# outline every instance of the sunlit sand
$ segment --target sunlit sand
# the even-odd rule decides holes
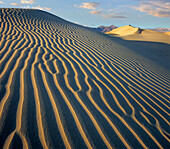
[[[170,148],[169,110],[170,102],[170,67],[168,63],[170,58],[168,41],[163,36],[169,37],[169,35],[161,34],[146,30],[141,32],[140,29],[127,26],[122,30],[116,33],[125,36],[131,40],[130,42],[118,37],[112,37],[85,27],[68,22],[58,17],[44,11],[28,9],[0,9],[0,116],[0,148],[75,148],[79,149],[84,148],[146,148]],[[155,35],[154,43],[150,42],[148,35]],[[141,35],[141,43],[136,43],[136,36]],[[154,49],[148,47],[155,47],[155,41],[158,47]],[[162,45],[165,48],[161,50]]]
[[[170,32],[166,32],[163,34],[170,35]],[[169,36],[169,38],[170,38],[170,37]]]
[[[167,35],[170,35],[170,33],[169,32],[165,33],[163,33],[155,31],[144,29],[139,28],[131,26],[132,25],[126,25],[128,26],[123,26],[106,33],[106,34],[111,35],[116,35],[126,40],[141,41],[143,41],[158,42],[170,44],[170,36]]]

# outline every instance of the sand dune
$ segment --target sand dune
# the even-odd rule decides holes
[[[114,34],[118,35],[123,36],[134,34],[140,34],[142,30],[139,28],[134,27],[130,25],[125,25],[127,26],[123,26],[116,29],[113,29],[112,31],[105,33],[108,34]]]
[[[119,40],[95,31],[66,21],[44,11],[27,9],[0,9],[0,104],[0,148],[98,148],[170,148],[169,110],[170,102],[170,70],[162,63],[158,63],[149,57],[134,50],[131,43]],[[134,28],[130,32],[133,34],[139,34],[139,29]],[[170,55],[163,56],[159,58],[168,62]]]
[[[106,33],[107,34],[112,36],[116,36],[115,35],[120,37],[126,40],[141,41],[159,42],[170,44],[170,36],[169,38],[168,33],[163,33],[155,31],[144,29],[134,27],[130,25],[126,25],[128,26],[123,26]]]
[[[170,32],[166,32],[163,34],[170,35]]]

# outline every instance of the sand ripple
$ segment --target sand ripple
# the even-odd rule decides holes
[[[101,33],[68,22],[51,14],[42,11],[25,9],[0,9],[0,76],[0,148],[78,148],[164,148],[170,148],[170,125],[169,120],[170,90],[169,70],[165,69],[148,59],[123,46],[110,37]]]

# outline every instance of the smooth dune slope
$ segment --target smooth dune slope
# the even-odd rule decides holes
[[[139,28],[134,27],[130,25],[125,25],[127,26],[123,26],[112,30],[113,31],[107,32],[105,33],[108,34],[114,34],[118,35],[123,36],[134,34],[138,34],[141,33],[141,29]]]
[[[170,35],[170,32],[166,32],[163,34]]]
[[[169,33],[163,33],[155,31],[144,29],[134,27],[130,25],[126,25],[128,26],[123,26],[106,33],[107,34],[112,36],[116,36],[115,35],[120,37],[126,40],[142,41],[159,42],[163,43],[170,44],[170,38]]]
[[[85,148],[95,148],[99,149],[110,148],[170,148],[169,105],[170,107],[170,71],[165,67],[134,51],[129,47],[111,37],[84,27],[68,22],[44,11],[27,9],[0,9],[0,113],[0,148]]]

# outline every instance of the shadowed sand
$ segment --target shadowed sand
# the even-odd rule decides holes
[[[146,42],[141,44],[131,41],[126,41],[116,37],[111,37],[102,33],[68,22],[44,11],[27,9],[0,9],[0,111],[0,148],[87,148],[170,148],[169,110],[170,99],[170,73],[168,64],[170,57],[168,48],[169,44],[158,43],[156,51],[152,51],[153,43]],[[129,32],[129,34],[135,34],[140,30],[134,29]],[[158,55],[162,46],[164,46],[164,54]]]

